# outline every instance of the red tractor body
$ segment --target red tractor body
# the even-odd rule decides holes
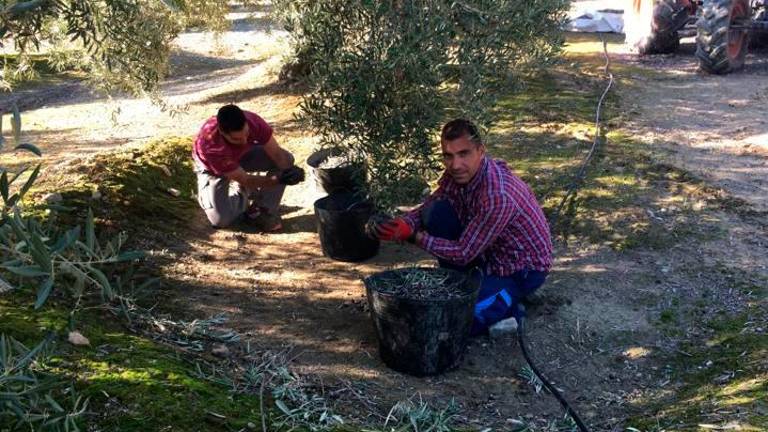
[[[627,36],[627,42],[634,46],[641,55],[673,52],[678,48],[681,37],[696,36],[696,53],[701,69],[709,73],[722,74],[728,73],[743,67],[750,40],[752,46],[764,46],[768,44],[768,0],[631,0],[630,10],[625,9],[625,24]]]

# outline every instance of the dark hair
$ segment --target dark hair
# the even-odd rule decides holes
[[[462,137],[466,136],[474,143],[479,146],[483,144],[477,128],[473,123],[465,119],[454,119],[443,126],[441,134],[441,140],[446,141],[452,141]]]
[[[221,107],[217,113],[217,118],[218,126],[222,132],[227,133],[234,132],[242,130],[246,122],[245,116],[242,110],[237,106],[233,104],[229,104]]]

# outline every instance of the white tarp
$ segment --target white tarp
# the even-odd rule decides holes
[[[571,15],[570,21],[566,25],[566,30],[578,32],[604,32],[623,33],[623,13],[619,10],[595,10],[583,9]]]

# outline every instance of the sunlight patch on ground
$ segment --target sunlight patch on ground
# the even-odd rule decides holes
[[[610,186],[614,187],[619,186],[637,186],[639,180],[632,174],[624,174],[620,175],[615,175],[598,177],[593,180],[597,182],[604,186]]]
[[[756,397],[738,396],[730,397],[724,400],[719,402],[718,405],[723,406],[740,406],[752,403],[756,400]]]
[[[707,399],[707,395],[703,393],[697,395],[695,395],[682,401],[680,401],[684,404],[698,404],[703,403]]]
[[[581,122],[553,123],[547,123],[539,122],[534,124],[530,124],[522,127],[516,127],[512,125],[506,128],[498,128],[498,133],[510,133],[514,131],[520,131],[529,134],[540,134],[545,132],[553,137],[560,138],[573,138],[580,141],[592,142],[594,138],[595,129],[593,124]]]
[[[756,430],[752,426],[745,423],[739,422],[729,422],[725,424],[722,424],[698,423],[699,430],[710,431],[726,431],[730,430],[737,431],[743,431]]]
[[[115,382],[123,385],[131,383],[136,384],[170,386],[182,384],[190,379],[176,373],[161,369],[160,367],[156,368],[143,366],[137,367],[131,367],[131,363],[130,359],[125,359],[121,364],[105,361],[94,361],[86,359],[80,359],[78,362],[79,366],[85,369],[86,379],[91,382]]]
[[[739,403],[741,402],[733,402],[736,400],[739,393],[751,392],[757,390],[761,387],[766,385],[766,376],[748,380],[735,383],[727,386],[718,392],[718,396],[734,396],[734,398],[729,399],[727,403],[730,404]],[[748,402],[754,399],[752,397]]]
[[[571,33],[566,35],[566,43],[564,47],[564,51],[566,55],[573,54],[603,53],[603,45],[600,40],[600,36],[596,34],[575,34]],[[623,43],[623,35],[617,34],[610,34],[605,36],[608,43],[608,49],[609,53],[625,54],[630,52],[629,48]]]
[[[764,133],[762,134],[758,134],[747,137],[744,141],[751,145],[762,147],[768,150],[768,133]]]
[[[632,347],[622,352],[625,357],[632,360],[637,360],[646,357],[651,354],[652,351],[647,348],[643,347]]]
[[[380,380],[385,374],[381,373],[381,368],[376,366],[372,367],[358,367],[343,363],[337,364],[327,364],[319,366],[315,365],[308,367],[300,364],[296,365],[297,371],[304,375],[310,375],[326,379],[330,382],[334,382],[338,377],[343,376],[348,380]]]
[[[586,190],[581,193],[581,197],[604,198],[612,198],[616,196],[616,193],[610,190],[602,189],[594,189],[590,190]]]
[[[293,120],[293,114],[298,103],[298,99],[296,98],[280,96],[263,96],[254,101],[254,104],[258,107],[258,111],[263,118],[270,118],[272,122],[285,122]]]
[[[587,264],[585,265],[577,266],[574,270],[578,272],[591,274],[600,273],[604,273],[609,270],[604,266],[596,264]]]

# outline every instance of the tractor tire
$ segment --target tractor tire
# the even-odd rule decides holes
[[[637,45],[638,52],[642,55],[653,54],[665,54],[674,52],[679,48],[680,38],[677,32],[688,22],[689,12],[681,0],[658,0],[655,5],[653,11],[653,16],[650,35],[642,40]]]
[[[750,47],[757,49],[768,49],[768,32],[754,32],[750,34]],[[756,16],[753,20],[761,22],[768,21],[768,9],[762,9]]]
[[[730,30],[731,24],[737,22],[748,23],[751,16],[749,0],[709,0],[705,2],[703,10],[697,24],[697,49],[696,54],[701,69],[711,74],[726,74],[737,70],[743,67],[748,47],[748,30]]]

